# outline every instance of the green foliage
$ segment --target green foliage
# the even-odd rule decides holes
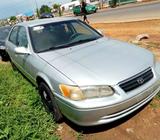
[[[15,16],[11,16],[10,19],[11,21],[15,21],[16,19],[16,17]]]
[[[84,136],[82,132],[77,133],[79,132],[76,133],[77,140],[83,140],[84,138],[83,139]]]
[[[59,16],[62,16],[62,12],[60,6],[58,10]]]
[[[160,91],[157,95],[157,98],[160,99]]]
[[[40,17],[39,10],[37,7],[36,11],[37,17]]]
[[[13,71],[10,65],[11,64],[0,64],[0,140],[5,140],[9,139],[12,140],[28,140],[32,139],[37,140],[41,139],[44,140],[57,140],[58,138],[55,133],[56,128],[56,124],[53,121],[52,117],[48,114],[46,112],[43,107],[39,97],[36,89],[17,71]]]
[[[54,4],[53,7],[54,9],[58,10],[60,6],[60,4]]]
[[[58,4],[54,4],[53,6],[53,10],[54,9],[58,12],[59,16],[62,16],[62,12],[60,6],[62,5]]]
[[[51,8],[46,5],[42,5],[40,9],[40,14],[45,13],[51,13]]]

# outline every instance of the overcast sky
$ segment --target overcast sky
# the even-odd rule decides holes
[[[0,19],[1,19],[12,16],[17,15],[23,13],[29,12],[30,10],[34,10],[35,12],[36,7],[35,0],[0,0]],[[61,4],[66,3],[72,1],[70,0],[36,0],[38,4],[38,8],[39,7],[44,4],[46,5],[50,5],[50,6],[54,3],[59,3]]]

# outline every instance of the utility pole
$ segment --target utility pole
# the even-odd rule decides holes
[[[39,18],[40,15],[39,12],[37,0],[35,0],[36,8],[37,17]]]

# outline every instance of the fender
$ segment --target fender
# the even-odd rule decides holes
[[[44,81],[49,87],[52,92],[56,90],[53,89],[53,87],[50,80],[44,73],[38,72],[36,78],[36,82],[38,77],[39,77],[44,80]],[[38,84],[37,82],[37,86],[38,88]]]

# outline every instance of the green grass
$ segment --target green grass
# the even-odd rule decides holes
[[[160,98],[160,91],[156,96],[159,100]]]
[[[76,135],[77,140],[83,140],[84,138],[83,132],[77,132]]]
[[[55,131],[57,127],[52,118],[49,114],[47,114],[42,104],[38,95],[38,93],[34,86],[29,83],[19,72],[15,71],[12,70],[11,65],[7,63],[5,64],[1,63],[3,64],[0,64],[0,140],[33,140],[55,140],[59,139],[57,135],[56,137]]]

